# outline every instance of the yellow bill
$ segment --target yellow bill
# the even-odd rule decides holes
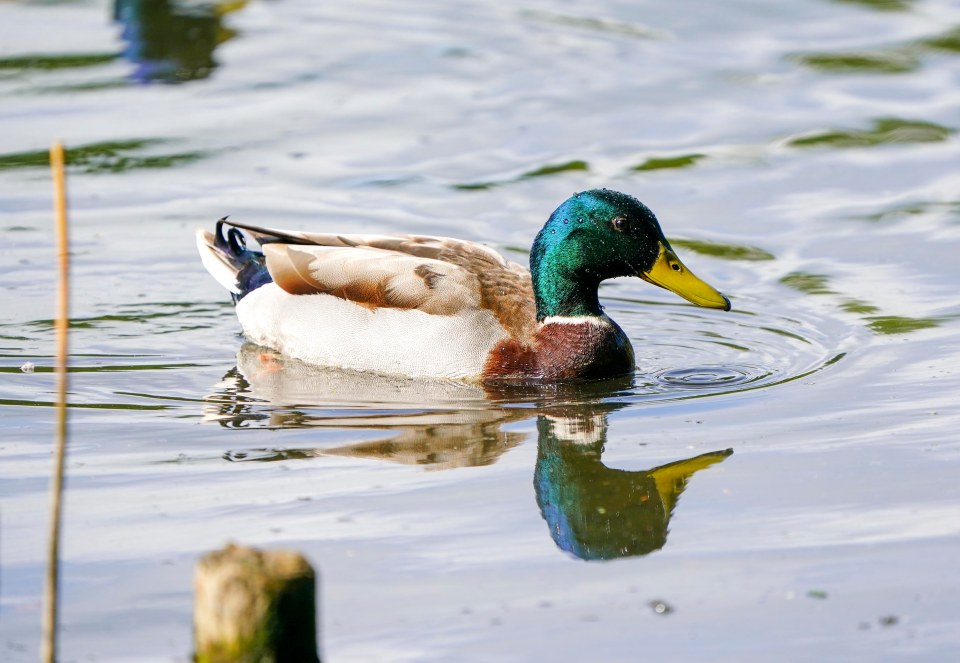
[[[659,255],[654,265],[648,272],[639,274],[640,278],[671,291],[689,301],[699,306],[720,309],[728,311],[732,308],[730,302],[725,296],[708,284],[697,277],[684,265],[673,251],[661,243]]]

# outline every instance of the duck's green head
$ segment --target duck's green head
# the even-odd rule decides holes
[[[730,302],[726,297],[690,272],[678,258],[665,237],[654,214],[633,196],[600,188],[575,194],[556,209],[535,239],[530,256],[530,263],[539,320],[552,316],[602,315],[597,296],[598,283],[606,279],[624,276],[636,276],[673,292],[699,306],[729,310]]]

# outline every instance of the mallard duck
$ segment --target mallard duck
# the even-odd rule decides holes
[[[674,292],[698,306],[730,310],[729,299],[687,270],[671,247],[653,213],[634,197],[602,188],[574,194],[554,211],[533,241],[529,271],[479,243],[442,237],[322,234],[269,229],[220,219],[214,232],[198,230],[197,243],[205,267],[232,294],[243,333],[249,340],[312,364],[390,375],[481,381],[555,381],[604,378],[631,373],[635,368],[633,349],[625,332],[605,314],[597,298],[600,281],[621,276],[636,276]],[[242,229],[259,243],[261,251],[249,249]]]

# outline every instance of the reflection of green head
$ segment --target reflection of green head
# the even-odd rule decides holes
[[[645,471],[633,472],[608,468],[602,464],[600,457],[604,436],[587,446],[558,439],[551,418],[540,416],[538,420],[539,446],[534,480],[538,504],[558,547],[584,560],[602,560],[628,556],[644,555],[659,549],[665,544],[672,510],[689,477],[696,471],[725,459],[733,450],[710,453]]]

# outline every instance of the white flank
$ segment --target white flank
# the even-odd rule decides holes
[[[207,270],[215,279],[220,284],[229,291],[236,294],[240,293],[236,280],[236,271],[220,257],[218,249],[211,245],[213,238],[212,234],[205,230],[199,229],[196,234],[196,241],[202,263]]]
[[[271,282],[248,294],[237,304],[236,311],[245,335],[253,342],[276,349],[283,354],[315,365],[409,377],[443,377],[469,380],[479,378],[492,346],[508,336],[490,310],[472,309],[453,315],[432,315],[421,311],[384,308],[372,309],[329,295],[290,295]]]

